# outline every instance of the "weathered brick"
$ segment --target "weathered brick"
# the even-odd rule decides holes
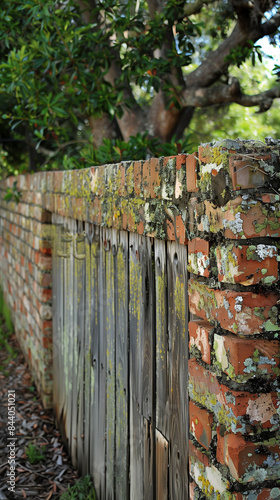
[[[205,363],[210,364],[211,362],[211,344],[209,336],[213,328],[207,321],[201,321],[198,320],[194,321],[189,321],[189,348],[191,349],[192,346],[195,346],[201,353],[201,358]]]
[[[144,198],[156,198],[158,195],[155,188],[160,188],[160,176],[159,174],[160,170],[159,159],[155,158],[152,158],[144,162],[143,167],[143,175],[142,180],[143,186]]]
[[[234,333],[246,335],[253,334],[259,334],[263,332],[275,332],[277,336],[280,329],[278,325],[278,317],[277,304],[279,299],[279,295],[273,292],[263,293],[243,292],[237,292],[230,290],[222,290],[211,288],[205,284],[192,279],[189,282],[189,307],[191,312],[201,318],[210,321],[216,320],[220,323],[221,327]]]
[[[191,476],[207,499],[222,498],[223,493],[230,489],[230,483],[214,465],[210,463],[206,455],[202,453],[195,447],[191,441],[189,443],[189,451],[190,473]]]
[[[222,215],[224,234],[226,238],[235,239],[245,239],[268,236],[269,237],[280,237],[280,205],[278,200],[273,204],[269,203],[265,203],[261,200],[255,200],[245,196],[240,196],[230,201],[222,208]]]
[[[267,480],[275,480],[279,479],[280,473],[280,448],[279,444],[272,445],[268,442],[262,441],[259,443],[255,443],[245,440],[244,436],[236,435],[231,433],[221,434],[219,427],[217,430],[217,459],[222,465],[227,465],[233,478],[242,483],[254,483],[258,482],[261,475],[262,481]]]
[[[196,238],[189,241],[188,246],[188,268],[189,272],[203,276],[209,277],[210,262],[209,249],[209,242],[200,238]]]
[[[265,186],[269,179],[269,174],[261,166],[262,162],[267,162],[271,159],[271,155],[265,155],[261,156],[257,154],[255,158],[248,158],[240,159],[240,155],[238,156],[231,156],[229,159],[229,165],[231,176],[232,182],[232,186],[233,190],[243,189],[258,188]]]
[[[222,370],[226,373],[233,379],[239,382],[244,382],[248,379],[258,377],[266,377],[275,378],[280,372],[280,342],[275,340],[255,339],[248,339],[240,338],[234,335],[229,334],[225,335],[215,334],[213,348],[215,354],[215,358]]]
[[[279,423],[279,419],[277,415],[277,393],[251,393],[247,391],[237,391],[230,389],[225,385],[218,381],[217,374],[206,369],[197,363],[194,358],[189,361],[189,394],[192,401],[201,405],[213,413],[217,421],[221,423],[227,430],[231,430],[234,434],[238,433],[245,434],[250,432],[251,426],[255,426],[261,429],[268,429],[273,430],[278,429]]]
[[[190,400],[189,407],[190,431],[196,439],[205,449],[209,449],[213,434],[213,415],[208,411],[204,409],[200,408],[191,401]]]
[[[199,188],[198,189],[197,180],[197,173],[198,163],[197,156],[198,158],[198,153],[195,153],[187,155],[186,160],[186,179],[187,191],[190,192],[197,192]]]
[[[219,281],[227,283],[239,283],[246,286],[258,283],[268,284],[269,285],[278,280],[278,263],[277,259],[278,253],[275,245],[259,244],[237,246],[233,244],[228,245],[218,246],[216,250],[217,263],[219,275]]]

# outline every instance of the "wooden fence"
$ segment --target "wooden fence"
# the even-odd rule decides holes
[[[154,499],[167,499],[182,500],[188,498],[188,408],[187,379],[188,345],[187,326],[188,322],[187,295],[187,246],[126,232],[101,227],[52,214],[54,228],[53,281],[54,405],[58,421],[74,464],[78,464],[81,473],[92,473],[98,499]]]

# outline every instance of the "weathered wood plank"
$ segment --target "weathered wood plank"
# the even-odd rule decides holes
[[[91,337],[92,333],[91,328],[91,317],[92,313],[91,306],[91,249],[88,235],[90,230],[89,226],[86,222],[85,227],[85,300],[84,310],[85,320],[85,327],[84,350],[85,350],[84,369],[85,376],[84,383],[84,400],[85,406],[84,423],[85,421],[84,430],[84,457],[86,473],[90,473],[90,445],[91,425],[93,424],[91,421]]]
[[[69,256],[66,258],[62,257],[63,267],[63,284],[64,288],[63,299],[63,316],[62,339],[63,374],[65,383],[65,388],[63,412],[64,430],[68,449],[70,450],[71,436],[70,437],[71,421],[71,412],[69,412],[69,405],[70,397],[69,393],[70,385],[70,372],[69,367],[70,345],[71,341],[68,337],[69,325],[69,278],[70,274],[69,261]],[[68,245],[64,241],[65,237],[65,233],[69,234],[68,223],[68,219],[64,218],[63,223],[63,228],[61,242],[62,251],[67,253]]]
[[[95,459],[94,476],[98,499],[105,498],[106,490],[106,402],[106,372],[107,368],[106,359],[107,344],[106,333],[106,277],[105,273],[106,253],[104,246],[104,239],[103,230],[100,228],[100,249],[99,256],[98,279],[97,309],[98,325],[98,341],[97,350],[94,350],[94,359],[96,359],[97,367],[97,413],[95,422],[97,426],[95,451],[96,451]]]
[[[187,326],[188,322],[187,305],[187,251],[185,246],[175,243],[167,242],[168,260],[168,300],[169,312],[168,325],[170,337],[170,343],[169,347],[170,353],[170,410],[169,414],[170,424],[170,435],[169,444],[170,448],[169,471],[170,496],[171,500],[176,500],[179,498],[188,498],[188,441],[187,437],[188,421],[187,371],[188,349]]]
[[[78,408],[77,402],[78,400],[78,379],[79,381],[78,372],[78,276],[77,259],[73,259],[73,327],[73,356],[72,371],[73,375],[72,382],[72,409],[71,432],[71,458],[73,465],[77,467],[77,447],[78,431],[77,427],[78,421],[78,414],[77,416]],[[72,233],[74,237],[77,232],[76,222],[75,220],[73,223],[73,229]]]
[[[117,241],[112,241],[113,245],[112,248],[113,254],[116,253],[115,258],[115,307],[116,329],[116,423],[116,436],[115,467],[116,487],[115,496],[116,500],[129,499],[129,473],[128,458],[129,458],[128,435],[128,344],[129,340],[128,335],[128,232],[121,231],[118,235]]]
[[[103,323],[103,308],[102,287],[101,283],[102,277],[102,235],[99,227],[93,226],[91,234],[92,239],[91,248],[91,347],[91,417],[90,441],[91,445],[90,456],[90,460],[91,464],[90,471],[93,477],[97,498],[101,499],[105,494],[105,394],[104,377],[101,377],[101,366],[105,361],[101,356],[104,350],[101,345],[103,341],[103,332],[101,329],[101,321]],[[103,382],[103,391],[100,389]]]
[[[85,349],[84,350],[85,342],[85,273],[86,269],[85,263],[85,259],[81,259],[75,257],[77,261],[77,281],[78,285],[77,294],[77,320],[78,324],[77,333],[78,365],[77,398],[77,456],[78,468],[81,474],[86,474],[86,467],[83,459],[84,455],[84,436],[85,432],[84,423],[85,402],[84,397],[84,371]],[[77,240],[75,244],[75,249],[76,255],[83,255],[85,250],[85,240],[78,236],[82,234],[83,230],[82,224],[78,223],[77,232]]]
[[[144,417],[143,419],[144,435],[144,475],[143,479],[144,485],[144,500],[154,500],[155,498],[156,484],[154,480],[155,468],[154,470],[155,460],[155,444],[153,424]]]
[[[59,421],[62,409],[62,385],[65,381],[61,379],[62,356],[60,347],[61,343],[61,314],[63,313],[61,304],[62,292],[62,285],[63,281],[61,260],[58,256],[58,244],[59,236],[58,234],[59,230],[58,226],[59,222],[56,215],[52,213],[53,235],[53,243],[52,266],[53,271],[52,284],[52,295],[53,299],[52,303],[53,315],[53,369],[54,373],[53,378],[53,392],[55,413],[58,423]]]
[[[168,315],[167,294],[167,273],[166,250],[166,242],[155,239],[154,245],[155,257],[155,277],[156,299],[156,360],[156,427],[168,440],[169,434],[169,430],[168,426],[169,420],[169,374],[168,351],[168,336],[167,319]]]
[[[156,447],[156,495],[154,498],[157,500],[168,500],[169,497],[168,492],[168,467],[169,447],[169,443],[161,433],[156,429],[155,435]]]
[[[154,266],[152,242],[151,238],[143,238],[142,236],[140,251],[140,260],[142,272],[142,307],[140,319],[141,330],[144,337],[143,383],[143,415],[148,421],[153,421],[154,417],[154,400],[155,392],[154,388],[155,380],[155,322],[156,320],[154,312],[155,308],[155,289]]]
[[[107,398],[106,439],[106,500],[113,500],[115,497],[115,421],[116,417],[115,412],[115,344],[115,293],[114,260],[115,260],[113,248],[117,244],[116,230],[110,229],[103,229],[103,236],[104,240],[103,245],[106,251],[105,256],[105,292],[104,296],[106,301],[105,305],[106,337],[107,340],[106,359]]]
[[[130,302],[129,307],[130,339],[130,439],[130,496],[131,500],[138,500],[143,498],[143,482],[138,478],[143,478],[144,474],[143,453],[144,455],[143,436],[143,418],[142,414],[143,408],[143,359],[144,345],[143,332],[141,328],[142,318],[142,300],[143,278],[142,267],[140,261],[141,238],[137,234],[129,233],[129,280]]]

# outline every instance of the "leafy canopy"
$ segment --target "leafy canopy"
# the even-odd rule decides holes
[[[146,155],[174,154],[189,147],[190,135],[186,132],[195,108],[205,109],[210,106],[233,102],[247,106],[264,106],[263,100],[245,104],[241,88],[227,100],[218,97],[218,84],[230,90],[229,70],[235,66],[239,67],[249,58],[253,64],[262,57],[260,47],[256,41],[266,33],[262,26],[270,19],[275,19],[273,30],[267,27],[273,43],[277,43],[279,21],[276,1],[254,2],[256,9],[245,5],[253,2],[229,1],[207,1],[151,0],[147,1],[115,0],[68,0],[64,1],[42,0],[3,0],[0,13],[0,50],[1,54],[0,75],[0,129],[2,168],[7,172],[29,168],[33,170],[40,168],[78,168],[104,162],[146,157]],[[211,58],[215,52],[218,70],[211,69]],[[243,30],[244,17],[247,21],[247,32]],[[271,100],[280,95],[275,90]],[[196,92],[200,88],[200,98]]]

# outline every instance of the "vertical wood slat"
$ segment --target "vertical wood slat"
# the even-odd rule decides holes
[[[122,500],[129,497],[128,464],[129,453],[128,452],[128,402],[128,351],[129,347],[128,328],[128,302],[129,298],[128,289],[128,232],[121,231],[118,236],[118,241],[113,241],[117,253],[115,259],[115,306],[116,328],[116,423],[116,444],[115,467],[116,487],[115,496],[116,500]]]
[[[106,333],[106,277],[105,273],[106,259],[106,251],[104,245],[105,241],[103,229],[100,229],[100,249],[99,274],[98,281],[99,285],[98,304],[99,337],[98,348],[98,400],[97,404],[98,410],[97,420],[98,424],[98,436],[97,434],[98,450],[99,454],[96,459],[100,462],[97,467],[98,477],[98,488],[100,492],[100,496],[97,498],[104,498],[106,491],[106,410],[107,406],[106,397],[107,393],[106,386],[106,372],[107,368],[106,359],[107,344]]]
[[[78,387],[78,327],[79,329],[78,320],[78,283],[79,279],[78,274],[77,259],[73,259],[73,295],[72,293],[73,301],[73,363],[71,368],[73,376],[72,381],[72,410],[71,433],[71,458],[73,465],[77,467],[77,449],[78,431],[77,427],[78,421],[77,409]],[[74,237],[77,231],[76,226],[76,221],[74,221],[73,233]]]
[[[156,493],[155,500],[168,500],[169,496],[168,489],[168,479],[169,457],[169,443],[161,433],[156,429],[155,435],[156,447],[156,473],[155,477],[156,489]]]
[[[67,385],[67,389],[65,411],[66,411],[65,426],[69,443],[69,451],[72,456],[72,446],[74,438],[72,434],[72,412],[73,390],[73,352],[75,345],[74,346],[73,325],[73,310],[74,306],[73,301],[73,274],[74,263],[73,252],[69,250],[69,256],[65,260],[64,264],[65,268],[65,291],[66,307],[65,314],[64,337],[65,352],[66,362],[65,373],[67,373],[66,381]],[[71,235],[73,234],[75,229],[75,221],[71,220],[67,220],[67,229]],[[69,244],[71,249],[73,242]]]
[[[85,358],[85,352],[84,348],[85,342],[85,265],[85,259],[76,259],[77,279],[77,352],[78,356],[77,399],[77,456],[78,468],[81,474],[85,474],[87,469],[86,465],[83,458],[84,456],[84,433],[85,435],[84,420],[85,403],[84,398],[84,380]],[[77,234],[76,250],[78,255],[84,254],[84,241],[80,241],[78,235],[82,233],[81,227],[77,227]]]
[[[61,260],[58,256],[58,231],[59,233],[57,216],[52,213],[53,235],[53,262],[52,267],[53,271],[52,286],[53,308],[53,394],[56,417],[59,422],[62,408],[62,389],[61,385],[65,382],[61,378],[62,357],[60,345],[61,345],[61,320],[62,308],[61,303],[62,289],[62,271]]]
[[[91,326],[92,321],[91,320],[92,313],[91,304],[91,295],[92,291],[91,286],[91,248],[89,240],[87,236],[90,232],[89,224],[85,223],[84,242],[84,247],[82,255],[85,255],[85,281],[84,288],[85,286],[84,307],[85,328],[84,347],[84,361],[85,365],[84,370],[84,405],[85,410],[84,417],[84,451],[85,473],[90,474],[90,447],[91,425],[92,425],[91,418],[91,342],[92,333]]]
[[[143,477],[144,472],[143,467],[143,418],[142,416],[143,402],[143,339],[141,325],[142,317],[141,313],[142,305],[142,281],[143,279],[140,261],[140,254],[141,240],[139,235],[131,233],[129,236],[129,245],[130,249],[129,256],[129,290],[130,296],[129,313],[130,335],[130,370],[129,374],[130,380],[130,496],[131,500],[138,500],[143,498],[143,481],[138,480]]]
[[[100,228],[92,227],[91,260],[91,332],[92,334],[91,341],[91,436],[90,441],[91,445],[90,460],[91,464],[90,471],[93,477],[97,498],[101,498],[105,490],[105,429],[104,424],[105,414],[104,405],[105,401],[104,386],[104,377],[101,377],[101,365],[104,360],[100,358],[103,351],[101,344],[103,341],[103,332],[101,329],[101,318],[103,323],[103,300],[101,295],[102,291],[102,257],[103,253],[102,248],[102,236]],[[101,381],[103,384],[101,388]]]
[[[156,427],[168,440],[169,436],[169,430],[168,426],[169,420],[169,374],[168,351],[168,338],[167,319],[168,315],[167,294],[167,267],[166,242],[159,240],[155,240],[154,244],[155,252],[155,271],[156,305],[156,344],[155,346],[156,354]]]
[[[104,292],[105,306],[104,310],[105,314],[104,320],[106,327],[105,329],[107,342],[106,349],[106,378],[107,382],[106,391],[107,392],[106,399],[107,403],[106,414],[106,500],[113,500],[115,497],[115,408],[115,319],[115,298],[114,257],[116,250],[117,239],[115,230],[103,229],[103,246],[105,250],[105,288]]]
[[[187,369],[188,349],[187,324],[188,324],[187,310],[187,252],[186,247],[173,242],[167,242],[168,268],[168,308],[169,312],[168,325],[170,338],[169,349],[170,377],[169,381],[170,393],[170,408],[169,417],[170,423],[169,442],[170,456],[169,461],[170,465],[169,470],[170,500],[176,500],[179,498],[188,498],[188,484],[187,480],[188,454],[188,441],[187,437],[188,421]]]

